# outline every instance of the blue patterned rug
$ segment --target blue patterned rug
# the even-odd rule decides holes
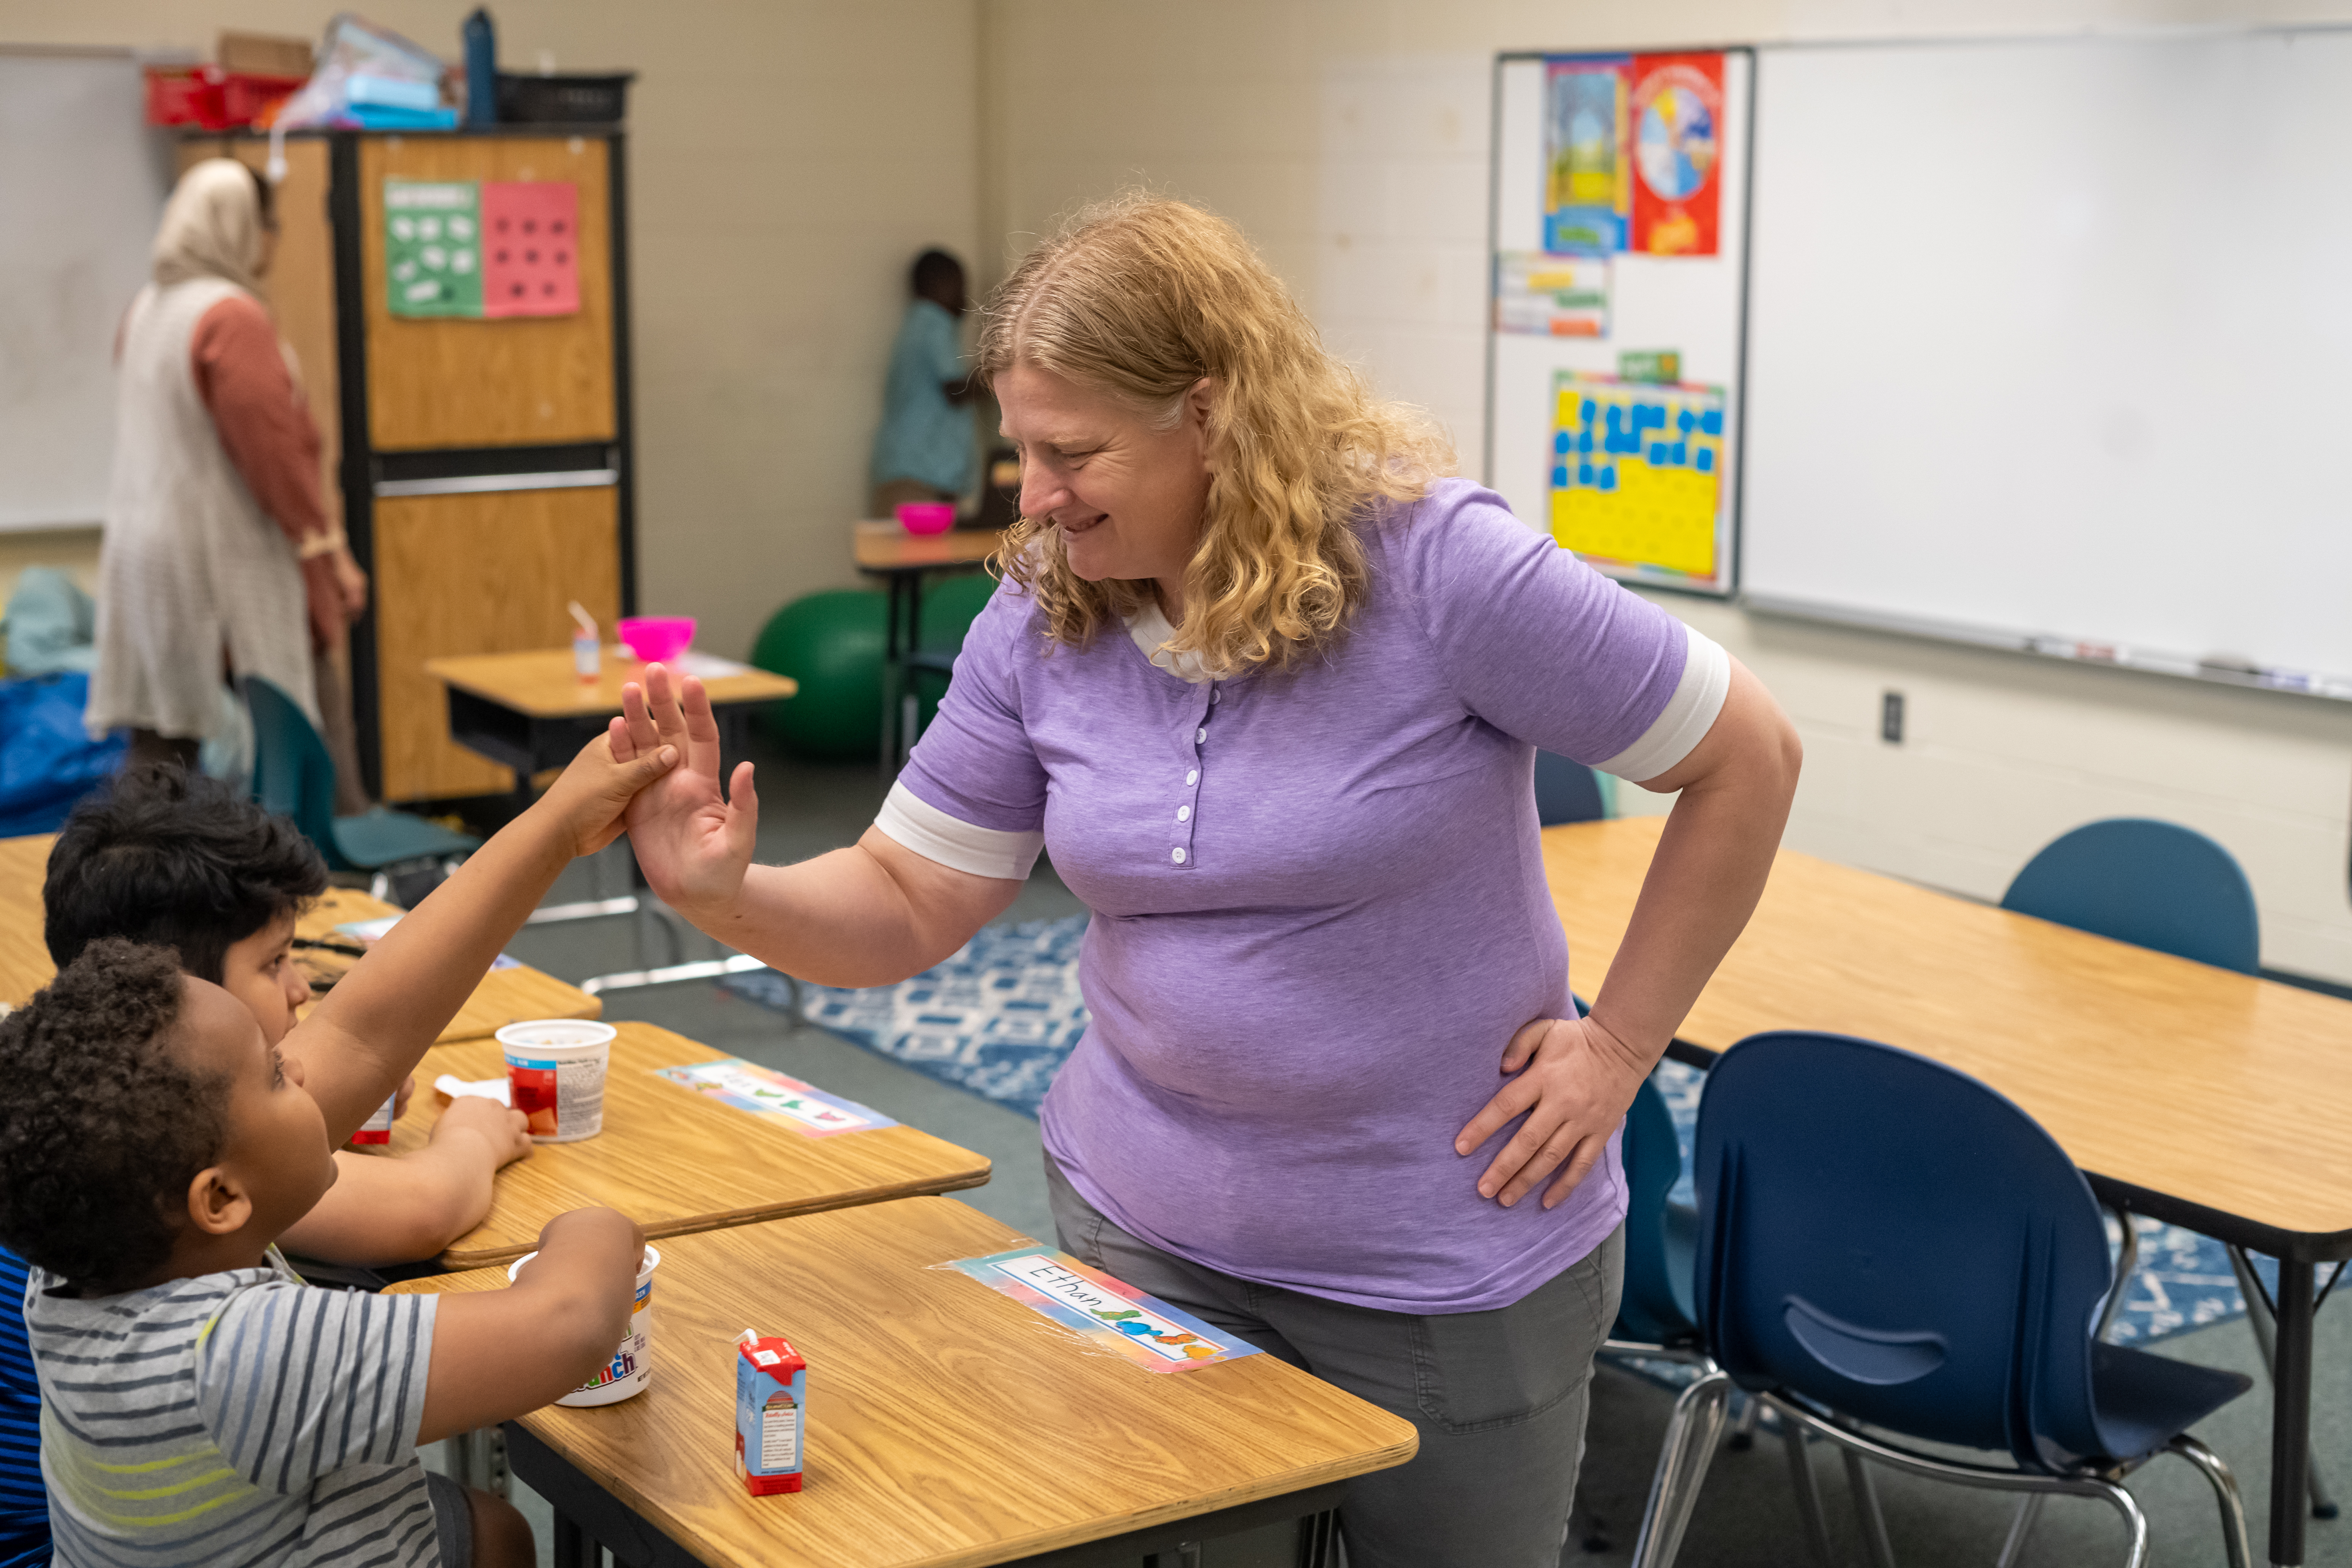
[[[1034,1118],[1053,1079],[1087,1028],[1087,1015],[1077,987],[1077,957],[1087,918],[988,926],[950,961],[898,985],[858,990],[804,985],[805,1019],[887,1058]],[[2117,1343],[2141,1344],[2243,1314],[2244,1305],[2221,1243],[2158,1221],[2137,1219],[2141,1252],[2114,1336]],[[1694,1204],[1691,1167],[1693,1140],[1705,1073],[1669,1060],[1655,1070],[1681,1140],[1685,1173],[1668,1201]],[[772,970],[728,977],[719,984],[741,996],[789,1014],[793,1007],[792,983]],[[2275,1286],[2274,1264],[2257,1258],[2266,1285]]]

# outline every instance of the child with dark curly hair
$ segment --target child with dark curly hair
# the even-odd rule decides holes
[[[535,1556],[529,1526],[506,1503],[424,1472],[415,1446],[535,1409],[587,1379],[622,1334],[644,1241],[634,1222],[608,1209],[574,1210],[544,1228],[539,1262],[511,1289],[474,1298],[392,1297],[310,1289],[286,1267],[274,1244],[336,1183],[334,1152],[402,1081],[571,857],[609,843],[629,798],[676,762],[672,749],[624,764],[601,738],[532,805],[404,920],[278,1044],[227,990],[185,973],[173,949],[93,941],[28,1005],[0,1024],[0,1240],[32,1262],[25,1314],[45,1410],[42,1463],[59,1562],[80,1565],[530,1564]]]

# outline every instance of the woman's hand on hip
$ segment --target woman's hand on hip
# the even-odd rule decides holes
[[[1516,1033],[1502,1058],[1501,1071],[1512,1078],[1464,1129],[1454,1143],[1457,1154],[1470,1156],[1511,1121],[1524,1114],[1527,1121],[1496,1154],[1478,1182],[1479,1194],[1510,1206],[1558,1172],[1542,1201],[1547,1210],[1565,1200],[1598,1163],[1652,1065],[1590,1016],[1535,1020]]]
[[[613,752],[618,761],[661,745],[675,746],[683,761],[676,769],[632,799],[625,815],[632,847],[648,883],[664,901],[691,917],[697,910],[714,911],[734,902],[753,858],[758,809],[751,763],[739,763],[726,795],[720,794],[720,739],[709,701],[700,681],[690,676],[682,681],[682,699],[674,695],[671,672],[659,663],[648,665],[643,688],[633,682],[624,687],[624,714],[609,726]]]
[[[369,580],[366,572],[357,563],[347,545],[333,552],[331,557],[334,580],[346,618],[354,622],[365,613],[368,600]]]

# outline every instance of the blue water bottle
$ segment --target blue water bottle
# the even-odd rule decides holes
[[[467,85],[466,124],[475,128],[489,127],[498,123],[497,55],[495,25],[486,7],[477,7],[461,26]]]

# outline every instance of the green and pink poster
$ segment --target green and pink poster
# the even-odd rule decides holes
[[[383,193],[387,302],[391,314],[401,317],[493,319],[573,314],[579,310],[577,187],[569,182],[429,182],[386,179]]]

